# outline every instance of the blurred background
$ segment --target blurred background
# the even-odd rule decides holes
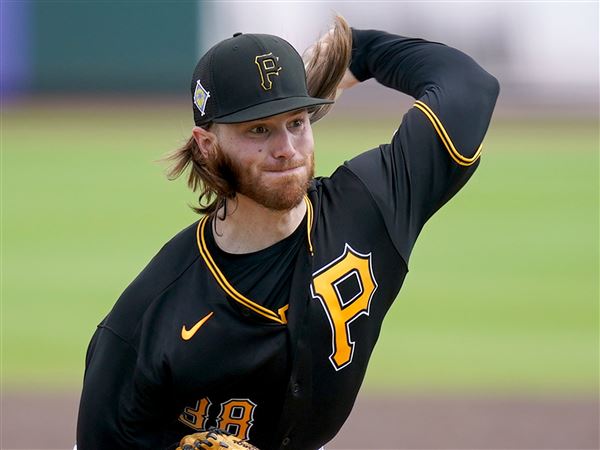
[[[357,28],[375,28],[446,43],[465,51],[499,79],[502,91],[484,147],[481,167],[464,191],[429,222],[414,251],[406,284],[387,318],[354,412],[330,448],[461,448],[598,448],[599,288],[598,202],[599,2],[382,2],[0,1],[1,137],[1,381],[2,385],[1,448],[32,448],[22,437],[34,430],[45,439],[36,448],[68,448],[72,444],[87,345],[95,328],[122,291],[167,240],[197,218],[188,206],[196,200],[183,181],[167,182],[159,158],[188,139],[193,123],[189,89],[192,70],[203,51],[237,31],[271,33],[287,38],[301,53],[329,26],[336,11]],[[369,81],[343,94],[330,114],[315,126],[317,174],[325,176],[344,160],[388,140],[414,100]]]

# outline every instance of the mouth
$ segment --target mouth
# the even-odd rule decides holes
[[[304,169],[304,165],[301,165],[297,166],[284,168],[268,169],[264,170],[264,172],[268,174],[281,175],[287,175],[292,174],[299,173]]]

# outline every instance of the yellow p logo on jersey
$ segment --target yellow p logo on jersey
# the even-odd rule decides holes
[[[279,71],[283,69],[278,65],[278,61],[279,57],[274,56],[271,51],[270,53],[262,55],[255,56],[255,63],[257,66],[259,71],[261,82],[261,87],[265,90],[270,90],[273,84],[271,78],[273,76],[279,76]]]
[[[332,352],[329,358],[335,370],[340,370],[352,362],[355,342],[350,338],[350,324],[358,317],[362,315],[369,315],[370,303],[377,286],[371,267],[371,253],[364,255],[357,252],[346,244],[343,254],[338,258],[314,274],[311,289],[312,296],[320,300],[331,326],[332,334]],[[340,291],[340,286],[348,279],[353,279],[358,287],[358,292],[350,298],[344,298]]]

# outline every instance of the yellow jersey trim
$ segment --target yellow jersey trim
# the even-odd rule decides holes
[[[480,156],[482,149],[482,145],[479,146],[473,157],[467,157],[462,155],[455,147],[447,132],[439,119],[431,109],[424,103],[420,101],[416,101],[414,105],[417,108],[422,111],[432,124],[445,147],[452,159],[458,164],[464,166],[469,166],[475,163]]]
[[[289,308],[289,304],[286,304],[286,305],[278,309],[278,313],[281,318],[284,319],[285,323],[287,323],[287,312]]]
[[[239,292],[231,285],[215,263],[207,247],[204,236],[206,223],[208,222],[209,216],[205,216],[199,223],[197,229],[197,243],[201,255],[215,279],[222,288],[228,294],[235,300],[260,315],[277,323],[282,324],[286,324],[285,316],[281,317],[276,313],[254,302],[243,295]]]
[[[208,249],[205,239],[205,228],[210,216],[205,216],[199,221],[196,234],[199,251],[208,268],[215,279],[222,289],[236,301],[260,315],[279,324],[287,324],[287,319],[286,314],[289,307],[289,304],[282,307],[276,312],[262,306],[244,296],[232,286],[218,267]],[[313,255],[313,249],[311,235],[314,214],[312,204],[306,194],[303,198],[307,208],[307,233],[308,247],[311,255]]]
[[[304,195],[304,199],[307,209],[307,234],[308,246],[310,254],[314,255],[313,245],[312,244],[311,233],[313,221],[313,208],[311,203],[307,195]]]

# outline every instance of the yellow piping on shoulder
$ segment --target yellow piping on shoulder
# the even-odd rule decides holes
[[[475,163],[478,158],[480,157],[482,149],[482,145],[479,146],[473,157],[468,157],[464,156],[457,150],[441,122],[432,110],[424,103],[420,101],[416,101],[414,105],[417,108],[422,111],[432,124],[445,147],[452,159],[458,164],[464,166],[469,166]]]

